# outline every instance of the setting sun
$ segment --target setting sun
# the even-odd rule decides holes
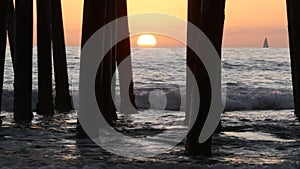
[[[145,35],[140,35],[137,41],[138,46],[145,47],[152,47],[156,46],[157,42],[156,38],[154,38],[156,37],[150,34],[143,34]]]

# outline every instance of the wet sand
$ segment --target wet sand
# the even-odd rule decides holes
[[[232,168],[236,167],[243,168],[300,168],[299,158],[300,154],[300,125],[290,109],[281,111],[260,111],[238,112],[228,112],[223,115],[222,120],[223,129],[221,133],[214,136],[213,143],[213,157],[189,157],[185,155],[183,142],[167,152],[154,157],[148,158],[133,159],[117,156],[107,152],[96,145],[89,140],[77,140],[75,136],[76,132],[76,113],[59,114],[49,119],[45,119],[40,116],[36,115],[31,126],[27,127],[16,126],[12,122],[12,113],[2,112],[3,123],[0,129],[0,168],[63,168],[200,168]],[[142,124],[155,125],[151,120],[144,119],[139,121],[140,124],[131,122],[132,125],[124,125],[128,127],[141,129]],[[144,132],[149,133],[156,131],[145,129]]]

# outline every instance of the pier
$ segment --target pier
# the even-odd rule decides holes
[[[59,113],[65,113],[70,112],[73,108],[71,95],[69,87],[69,77],[67,67],[67,60],[64,27],[61,0],[36,0],[37,8],[37,52],[38,60],[38,93],[37,114],[47,117],[54,115],[56,111]],[[32,101],[32,93],[33,23],[33,0],[15,0],[15,4],[10,0],[0,0],[0,96],[2,96],[6,48],[9,41],[9,43],[14,72],[14,83],[12,84],[14,88],[14,122],[18,125],[26,125],[30,124],[33,118]],[[122,27],[128,29],[128,37],[117,44],[107,53],[104,59],[99,66],[96,77],[95,84],[95,94],[98,105],[106,120],[111,127],[114,127],[117,119],[118,121],[117,111],[113,101],[112,91],[116,90],[110,85],[116,82],[113,76],[118,67],[124,59],[129,59],[130,63],[127,66],[130,71],[129,75],[123,72],[119,72],[121,100],[121,113],[136,113],[126,108],[126,99],[129,94],[130,102],[136,107],[135,102],[134,87],[131,62],[130,35],[128,25],[115,25],[115,32],[108,30],[105,36],[116,38],[118,28]],[[202,62],[190,48],[187,48],[187,65],[191,69],[199,87],[201,102],[198,115],[195,123],[190,127],[191,129],[186,137],[185,146],[187,154],[193,156],[199,155],[212,156],[212,137],[205,142],[200,144],[198,140],[201,131],[208,115],[211,99],[211,86],[208,74]],[[208,37],[218,53],[220,58],[222,54],[222,44],[225,15],[225,0],[188,0],[188,21],[193,24],[203,32]],[[81,47],[83,47],[91,36],[98,30],[107,24],[115,20],[128,15],[126,1],[122,0],[84,0]],[[294,115],[300,118],[300,12],[297,8],[300,4],[299,0],[286,0],[290,51],[291,69],[291,74],[293,83]],[[192,93],[191,84],[187,84],[187,102],[186,116],[189,116],[189,108],[192,103]],[[78,121],[77,132],[78,139],[88,137]],[[132,79],[128,90],[122,77],[128,77]],[[54,69],[55,85],[52,84],[52,71]],[[192,43],[188,40],[194,35],[187,34],[187,44]],[[5,98],[1,97],[0,103]],[[113,43],[109,41],[106,43]]]

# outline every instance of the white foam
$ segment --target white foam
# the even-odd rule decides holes
[[[226,102],[226,106],[225,110],[228,111],[258,110],[275,110],[292,109],[294,108],[292,91],[288,90],[279,89],[257,88],[235,87],[228,87],[227,90]],[[150,100],[149,96],[156,90],[160,90],[164,92],[164,96],[166,100],[166,106],[164,106],[166,110],[180,110],[182,102],[183,101],[182,107],[185,108],[185,92],[180,91],[178,88],[155,89],[157,88],[150,89],[148,88],[146,89],[137,89],[135,92],[135,100],[136,104],[139,109],[149,109],[151,106],[151,102],[152,102],[152,108],[156,108],[153,105],[160,105],[161,99],[154,99]],[[13,90],[3,90],[2,110],[7,111],[13,111]],[[35,110],[37,99],[37,91],[33,89],[32,99],[33,97],[33,110]],[[120,105],[120,99],[116,96],[116,105]]]

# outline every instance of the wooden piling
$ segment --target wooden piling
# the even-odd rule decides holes
[[[193,127],[191,123],[190,125],[191,129],[187,136],[186,147],[186,151],[188,155],[194,155],[203,154],[208,155],[211,153],[210,146],[210,141],[208,145],[200,144],[198,143],[198,139],[204,122],[206,118],[206,112],[203,112],[203,105],[199,108],[202,108],[202,110],[199,110],[198,116]],[[204,66],[195,53],[187,46],[187,65],[192,72],[197,82],[201,79],[200,73],[205,74],[206,70],[205,70]],[[188,0],[188,21],[193,24],[199,28],[200,26],[200,20],[201,2],[203,1],[193,0]],[[192,98],[193,90],[193,86],[187,79],[187,92],[186,117],[188,121],[191,117],[190,115],[190,111],[193,111],[192,105],[194,104]],[[188,32],[188,40],[187,44],[194,43],[196,42],[191,42],[193,35]],[[199,91],[202,97],[204,96],[204,93],[200,90],[204,88],[204,82],[199,87]],[[204,99],[208,101],[208,98]],[[189,79],[192,77],[187,77]],[[210,91],[210,87],[208,91]],[[189,76],[189,74],[186,75]]]
[[[295,109],[295,114],[299,119],[300,117],[300,38],[300,12],[298,8],[300,4],[299,0],[287,0],[286,2],[287,6],[288,24],[289,36],[290,54],[291,62],[291,66],[293,85],[294,103]]]
[[[226,0],[202,0],[201,11],[200,28],[206,35],[210,40],[214,46],[220,57],[221,57],[222,42],[224,25],[225,14],[224,13]]]
[[[51,34],[50,25],[51,21],[50,20],[51,16],[50,5],[50,0],[37,0],[37,38],[38,60],[38,94],[37,113],[41,115],[53,115],[54,113],[53,107],[52,86],[52,72],[51,49]]]
[[[64,30],[62,14],[61,0],[51,0],[51,26],[52,30],[53,60],[54,65],[55,83],[56,94],[55,101],[55,109],[58,111],[63,112],[71,110],[72,108],[71,95],[70,97],[69,89],[68,74],[67,69],[66,52],[65,45]]]
[[[84,0],[83,20],[82,27],[82,36],[81,47],[83,47],[90,37],[98,30],[103,26],[105,25],[106,2],[105,1],[93,0]],[[96,91],[97,101],[99,105],[99,97],[101,97],[101,90],[97,90],[99,85],[101,84],[101,74],[99,74],[99,68],[98,70],[95,81]],[[87,137],[86,133],[84,131],[81,126],[79,122],[77,124],[77,137],[79,138],[83,138]]]
[[[105,56],[100,65],[99,66],[96,78],[95,86],[96,97],[98,104],[100,110],[105,119],[106,119],[107,123],[113,126],[113,121],[117,119],[117,116],[115,107],[112,99],[112,95],[111,90],[112,92],[111,84],[112,80],[112,76],[115,71],[116,66],[114,65],[116,64],[115,57],[115,48],[113,47]],[[108,0],[104,2],[104,8],[105,12],[104,17],[105,22],[102,26],[114,20],[115,16],[115,3],[116,2]],[[114,33],[113,30],[107,30],[109,29],[105,30],[105,36],[112,38],[114,37]],[[107,43],[112,43],[112,41],[111,40],[104,42]]]
[[[201,9],[201,1],[189,0],[188,3],[188,22],[198,27],[199,27],[200,19],[194,14],[197,14]],[[189,48],[189,44],[192,43],[194,43],[190,40],[194,37],[193,35],[188,32],[190,32],[190,28],[188,26],[187,43],[187,49],[186,47],[187,53],[187,70],[190,69],[195,75],[195,60],[197,57],[193,50]],[[188,124],[189,124],[190,117],[190,113],[191,109],[190,109],[192,97],[192,83],[188,80],[191,79],[191,78],[189,74],[187,74],[186,81],[187,82],[186,85],[187,85],[186,90],[186,112],[185,123]]]
[[[137,113],[132,111],[134,110],[127,110],[129,109],[125,106],[129,104],[125,102],[127,99],[129,94],[129,100],[134,107],[136,108],[134,91],[133,80],[131,80],[130,85],[128,86],[123,82],[122,77],[129,77],[129,78],[133,79],[132,71],[131,56],[131,48],[130,44],[129,31],[128,24],[126,25],[117,25],[117,29],[126,29],[126,32],[128,32],[128,38],[125,39],[120,42],[116,45],[116,51],[117,65],[119,66],[125,59],[129,59],[127,66],[126,64],[127,72],[119,71],[120,90],[121,100],[121,113]],[[117,18],[126,17],[127,15],[127,2],[123,0],[116,0],[117,16]],[[129,91],[129,93],[124,92]]]
[[[7,18],[8,12],[9,0],[1,0],[0,3],[0,113],[1,115],[2,101],[3,84],[4,72],[5,59],[6,51],[6,32],[6,28]],[[0,118],[0,127],[2,123],[2,122]]]
[[[14,29],[15,25],[15,12],[13,0],[9,0],[8,16],[7,23],[8,38],[9,42],[11,57],[13,65],[13,70],[15,66],[14,65],[15,48],[15,33]]]
[[[113,75],[116,69],[116,48],[112,43],[112,38],[116,38],[116,33],[118,32],[114,32],[116,29],[116,25],[114,25],[114,30],[105,29],[105,36],[109,37],[111,39],[108,41],[106,41],[106,43],[110,43],[111,46],[114,46],[110,50],[105,56],[100,65],[98,71],[99,74],[101,74],[101,79],[99,79],[99,84],[95,86],[97,86],[96,91],[99,90],[101,91],[97,92],[98,93],[97,98],[99,98],[99,107],[106,120],[109,124],[113,126],[113,121],[117,119],[116,109],[113,100],[112,91],[116,89],[112,88]],[[116,19],[116,1],[113,1],[107,0],[105,5],[106,7],[105,24],[107,24],[111,22]]]
[[[16,11],[15,40],[16,38],[15,45],[15,69],[14,102],[14,118],[16,123],[27,123],[31,122],[33,116],[32,111],[32,64],[33,30],[33,0],[15,0],[16,6]]]
[[[211,138],[205,142],[201,144],[198,141],[202,128],[205,122],[209,111],[211,99],[211,87],[209,77],[204,65],[195,55],[189,48],[187,52],[188,56],[187,62],[190,67],[193,73],[197,82],[200,94],[200,99],[201,99],[199,111],[197,118],[194,124],[191,128],[187,136],[186,150],[189,155],[204,155],[208,156],[211,155]],[[203,31],[210,40],[220,55],[221,55],[221,49],[223,32],[224,18],[225,0],[190,0],[188,5],[189,11],[188,15],[189,17],[189,21],[195,24],[199,29]],[[189,94],[191,89],[187,89],[187,91]],[[191,101],[188,101],[189,104],[192,104]],[[193,36],[192,34],[187,36]],[[189,84],[186,86],[189,87]]]

